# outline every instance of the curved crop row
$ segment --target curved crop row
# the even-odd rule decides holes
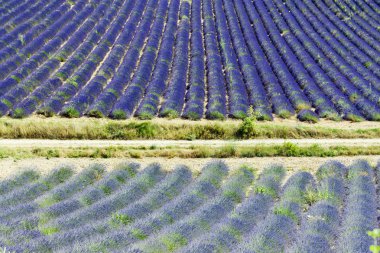
[[[193,173],[186,167],[180,165],[170,171],[164,171],[159,164],[152,164],[143,169],[134,163],[123,163],[108,173],[103,165],[93,164],[75,176],[71,168],[62,166],[43,177],[30,170],[0,182],[0,201],[2,205],[0,219],[0,246],[15,252],[216,252],[367,252],[372,239],[365,233],[377,226],[377,204],[378,170],[371,167],[366,161],[358,160],[348,167],[336,161],[325,162],[313,175],[308,172],[298,172],[290,176],[282,186],[281,182],[286,175],[283,166],[273,165],[263,170],[255,180],[255,170],[245,166],[231,170],[221,161],[210,162],[198,173]]]
[[[273,114],[286,119],[295,115],[299,120],[317,122],[319,118],[358,121],[367,120],[380,121],[380,31],[379,4],[374,0],[359,1],[315,0],[290,1],[270,0],[259,1],[241,0],[224,1],[194,0],[131,1],[123,0],[70,0],[66,1],[35,0],[31,1],[4,1],[0,8],[0,115],[21,118],[37,113],[47,116],[58,115],[65,117],[108,117],[119,119],[134,117],[149,119],[157,116],[174,118],[179,117],[195,120],[206,119],[243,118],[251,114],[259,120],[273,120]]]

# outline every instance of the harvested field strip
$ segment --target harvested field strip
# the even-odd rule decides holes
[[[146,139],[189,140],[201,139],[212,140],[222,140],[241,139],[246,137],[240,136],[239,131],[242,126],[242,121],[237,120],[217,121],[200,121],[168,120],[158,119],[150,121],[131,120],[119,121],[104,119],[96,119],[84,118],[78,119],[44,118],[34,117],[20,120],[6,118],[0,118],[0,138],[19,139],[86,139],[97,140],[101,139],[116,140],[142,140]],[[252,134],[249,138],[286,139],[295,139],[312,138],[316,139],[327,138],[342,138],[346,139],[363,138],[367,139],[372,138],[380,138],[380,125],[376,122],[363,122],[359,123],[337,122],[326,121],[316,125],[301,123],[289,120],[276,120],[275,123],[255,122]]]
[[[172,158],[176,157],[183,158],[230,158],[269,157],[328,157],[345,156],[368,155],[380,155],[380,145],[368,145],[345,146],[333,145],[325,146],[316,144],[299,146],[290,142],[284,142],[283,144],[271,145],[238,145],[230,144],[219,146],[198,145],[193,145],[185,147],[169,146],[162,147],[153,145],[147,146],[110,146],[94,147],[90,146],[68,147],[41,147],[37,146],[25,147],[0,147],[0,158],[10,158],[19,159],[43,157],[48,159],[53,158],[140,158],[155,157]]]

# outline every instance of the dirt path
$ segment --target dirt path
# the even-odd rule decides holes
[[[280,145],[288,142],[303,146],[315,144],[326,147],[331,146],[380,146],[380,139],[285,139],[267,139],[245,140],[238,141],[210,140],[179,141],[171,140],[93,140],[52,140],[30,139],[0,139],[0,147],[7,148],[22,148],[31,147],[35,148],[50,147],[100,147],[117,146],[140,147],[149,147],[153,146],[160,147],[165,147],[174,146],[178,147],[201,146],[219,147],[229,145],[243,146],[264,145]]]
[[[49,159],[43,158],[35,158],[31,159],[24,159],[20,160],[6,159],[0,159],[0,179],[8,177],[27,169],[33,168],[43,174],[46,174],[59,165],[66,164],[72,165],[78,172],[92,163],[100,163],[106,165],[108,170],[111,170],[118,164],[125,161],[131,161],[140,163],[142,167],[154,162],[160,163],[164,169],[171,170],[177,165],[182,164],[187,166],[194,171],[199,171],[208,162],[214,160],[207,158],[188,159],[174,158],[170,159],[164,158],[123,159],[121,158],[97,159],[85,158],[53,158]],[[231,169],[235,169],[243,165],[248,165],[261,171],[264,168],[274,163],[283,164],[287,169],[290,175],[293,171],[304,170],[314,172],[322,164],[329,160],[336,160],[348,165],[357,159],[365,159],[370,162],[373,167],[380,161],[380,156],[365,156],[343,157],[326,158],[314,157],[297,157],[293,158],[285,157],[268,157],[246,158],[232,158],[222,159]]]

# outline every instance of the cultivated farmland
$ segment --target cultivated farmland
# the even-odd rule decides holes
[[[272,120],[274,115],[286,118],[295,116],[304,121],[316,121],[320,118],[354,120],[380,120],[380,4],[375,0],[355,1],[312,0],[292,1],[270,0],[216,0],[75,0],[2,0],[0,4],[0,114],[18,118],[40,113],[46,116],[59,115],[66,117],[109,117],[117,119],[136,117],[147,119],[154,117],[181,117],[191,119],[207,119],[243,118],[252,113],[257,119]]]
[[[106,173],[105,167],[94,163],[75,175],[71,167],[61,165],[44,177],[30,169],[0,182],[1,228],[0,244],[12,252],[194,252],[367,252],[372,241],[365,233],[377,225],[379,166],[372,167],[364,160],[357,160],[347,166],[335,161],[329,161],[320,166],[314,174],[304,171],[293,172],[289,176],[281,165],[271,165],[259,173],[247,165],[231,170],[221,161],[214,161],[207,164],[196,174],[183,165],[178,165],[169,171],[154,163],[142,168],[136,163],[122,163]]]
[[[378,253],[380,249],[380,0],[0,0],[0,253],[104,252],[165,253]]]

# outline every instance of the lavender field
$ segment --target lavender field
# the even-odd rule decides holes
[[[43,177],[31,169],[0,181],[0,201],[1,205],[0,220],[0,246],[7,252],[322,252],[368,252],[372,240],[366,232],[378,226],[378,198],[380,170],[380,163],[374,167],[364,160],[357,160],[346,166],[336,161],[328,161],[313,172],[299,171],[290,174],[280,165],[272,165],[259,172],[247,166],[231,170],[221,161],[214,161],[204,165],[199,173],[192,172],[186,166],[178,165],[170,171],[163,170],[159,164],[153,164],[141,169],[138,163],[123,163],[110,170],[99,164],[93,164],[75,175],[72,168],[62,165]]]
[[[147,119],[158,117],[201,119],[245,118],[251,109],[258,120],[272,120],[274,115],[284,118],[295,116],[300,120],[313,121],[323,118],[335,120],[344,119],[352,121],[380,121],[380,2],[376,0],[303,0],[297,1],[267,0],[37,0],[1,0],[0,8],[0,115],[20,118],[35,114],[42,114],[46,116],[59,115],[66,117],[109,117],[117,119],[136,117]]]

